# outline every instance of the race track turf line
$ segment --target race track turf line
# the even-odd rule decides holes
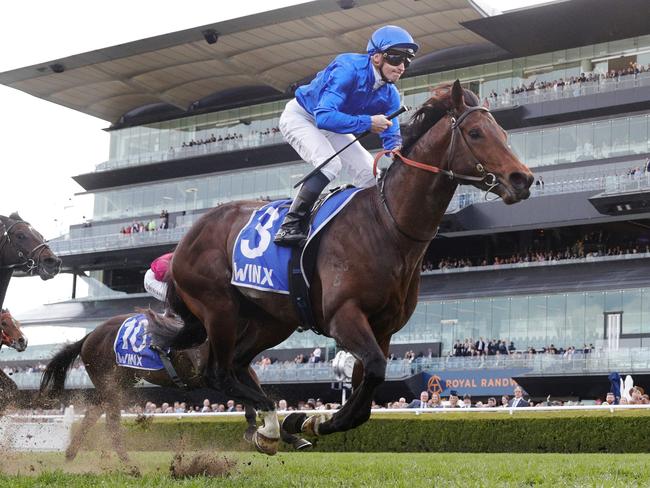
[[[226,478],[197,477],[181,479],[173,479],[168,472],[173,456],[170,452],[132,452],[130,465],[121,465],[114,453],[81,452],[75,461],[66,464],[62,453],[15,454],[6,453],[0,465],[0,486],[16,488],[53,487],[79,488],[94,487],[295,487],[316,486],[320,488],[333,486],[346,487],[409,487],[425,485],[431,487],[528,487],[532,486],[565,487],[633,487],[650,486],[650,454],[551,454],[385,453],[317,453],[313,452],[283,453],[270,457],[251,452],[210,453],[236,461],[236,466]],[[190,458],[197,453],[185,453],[185,458]],[[495,443],[499,439],[495,432]]]

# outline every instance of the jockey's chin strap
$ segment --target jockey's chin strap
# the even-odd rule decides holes
[[[492,173],[486,172],[484,166],[473,152],[464,135],[460,129],[462,123],[472,112],[479,111],[489,112],[488,108],[481,106],[468,107],[457,119],[450,112],[451,128],[451,140],[447,148],[445,160],[449,162],[455,151],[458,137],[459,134],[474,160],[474,166],[476,170],[481,176],[476,176],[459,174],[450,169],[444,169],[439,167],[409,159],[402,155],[398,149],[383,150],[377,153],[374,159],[373,168],[373,175],[377,175],[378,160],[385,155],[390,154],[398,158],[405,164],[429,172],[442,174],[448,176],[451,180],[484,183],[488,186],[484,195],[487,201],[487,196],[499,183],[497,177]],[[418,242],[429,242],[433,237],[423,238],[418,238],[410,235],[402,230],[397,223],[388,206],[387,200],[384,193],[384,184],[385,178],[381,178],[379,186],[379,190],[382,202],[395,226],[400,233],[411,240]]]

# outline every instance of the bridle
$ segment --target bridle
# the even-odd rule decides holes
[[[456,150],[457,143],[459,136],[469,151],[473,160],[474,167],[481,176],[466,175],[457,173],[450,169],[446,169],[406,158],[398,149],[384,150],[377,153],[374,159],[373,170],[374,175],[377,176],[377,168],[379,159],[386,154],[390,154],[399,159],[406,165],[430,172],[443,174],[455,181],[466,181],[476,183],[485,183],[487,187],[485,191],[485,199],[493,189],[499,185],[498,179],[494,173],[486,172],[485,167],[472,150],[461,129],[462,124],[469,115],[477,111],[490,113],[488,108],[481,106],[468,107],[457,119],[451,112],[447,114],[450,118],[451,139],[446,151],[444,160],[449,163]],[[412,236],[402,230],[389,209],[384,190],[386,177],[393,165],[390,165],[384,174],[377,181],[381,201],[397,230],[403,235],[411,240],[418,242],[429,242],[432,238],[421,239]]]
[[[16,220],[8,226],[2,222],[4,230],[0,237],[0,257],[2,253],[7,245],[13,248],[22,262],[0,266],[0,269],[5,269],[26,268],[26,272],[31,275],[37,270],[41,254],[47,247],[47,242],[43,242],[35,247],[28,253],[26,254],[13,243],[11,237],[11,232],[14,227],[19,224],[22,223],[28,226],[30,225],[26,222],[21,220]]]

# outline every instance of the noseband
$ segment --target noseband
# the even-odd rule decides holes
[[[6,245],[9,245],[15,250],[19,258],[23,260],[22,262],[8,265],[0,266],[0,269],[12,269],[25,267],[27,273],[31,275],[37,269],[41,254],[47,246],[46,241],[34,247],[27,255],[12,242],[10,233],[13,227],[21,223],[29,225],[26,221],[18,220],[7,226],[3,224],[4,230],[0,244],[0,257]]]

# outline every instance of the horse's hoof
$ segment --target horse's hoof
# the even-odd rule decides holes
[[[282,423],[282,429],[290,434],[297,434],[302,433],[301,428],[307,416],[303,413],[294,412],[285,417]]]
[[[243,436],[244,439],[247,443],[252,444],[253,442],[254,435],[257,429],[255,426],[249,426],[244,433]]]
[[[272,456],[276,454],[278,449],[279,439],[271,439],[256,431],[253,435],[253,443],[258,452]]]
[[[302,438],[299,438],[293,442],[293,445],[294,449],[298,451],[307,450],[313,447],[313,444],[307,440]]]
[[[322,414],[313,415],[303,422],[299,429],[306,434],[316,436],[318,435],[318,426],[327,420],[326,416]]]
[[[65,451],[65,460],[68,461],[72,461],[74,460],[76,456],[76,452]]]

